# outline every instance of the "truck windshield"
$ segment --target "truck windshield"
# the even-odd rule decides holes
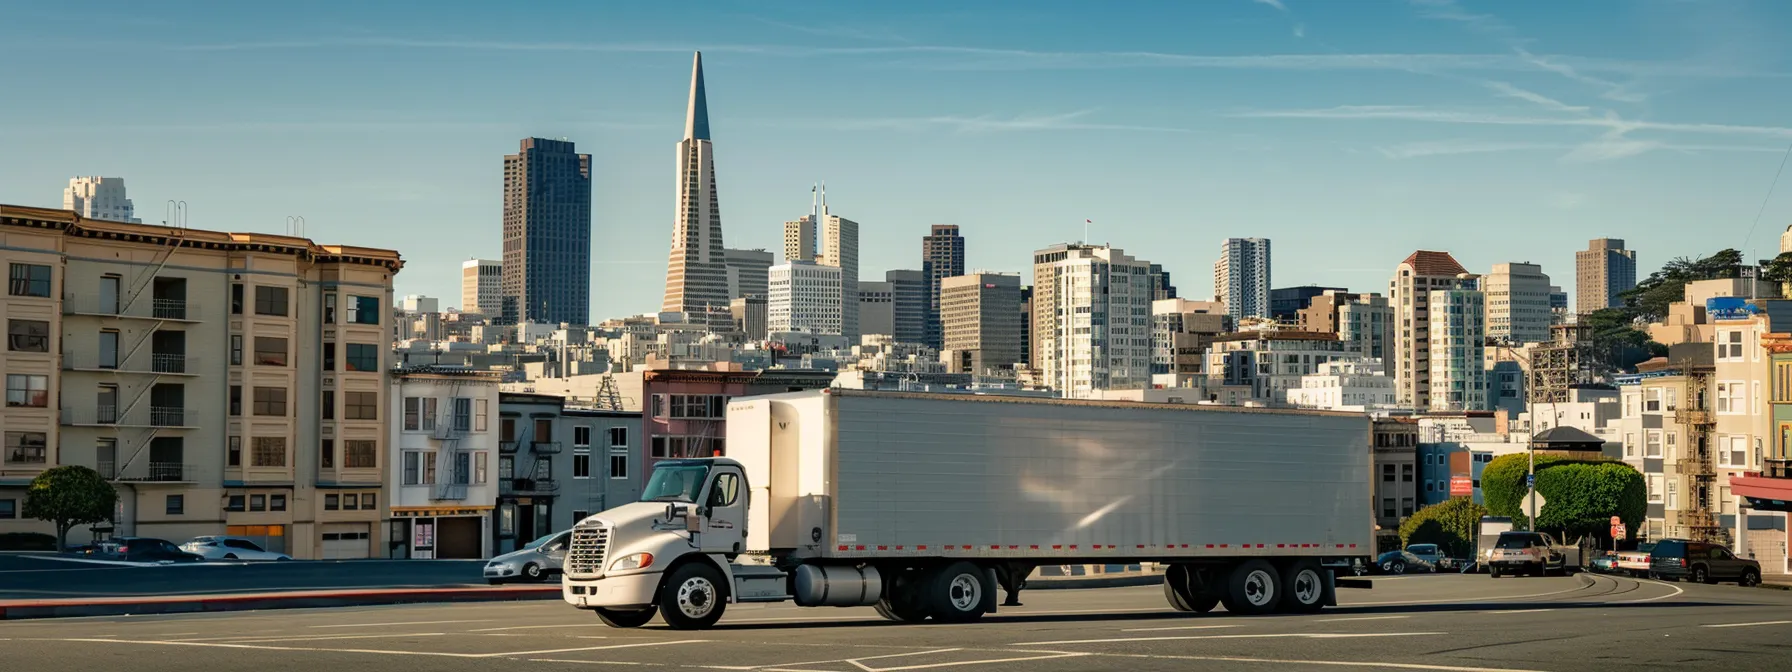
[[[685,464],[683,465],[662,465],[655,468],[640,501],[647,502],[674,502],[695,503],[704,483],[709,469],[707,465],[697,464]]]

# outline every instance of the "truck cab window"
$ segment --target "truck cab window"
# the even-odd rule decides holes
[[[709,504],[712,507],[725,507],[732,506],[738,499],[739,477],[732,473],[724,473],[718,475],[712,488]]]
[[[642,495],[642,502],[674,502],[695,503],[700,494],[709,470],[707,464],[688,464],[663,465],[656,467]]]

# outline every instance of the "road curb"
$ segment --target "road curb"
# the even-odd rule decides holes
[[[422,603],[484,602],[557,599],[562,594],[558,586],[533,587],[326,591],[107,599],[39,600],[0,601],[0,620],[47,618],[197,613],[299,608],[324,608]]]

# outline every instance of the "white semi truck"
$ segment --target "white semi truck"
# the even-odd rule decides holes
[[[871,607],[893,621],[965,622],[996,610],[998,587],[1015,594],[1030,571],[1046,565],[1162,563],[1166,599],[1176,610],[1206,612],[1223,603],[1229,612],[1313,611],[1335,603],[1333,570],[1373,552],[1370,422],[1363,414],[971,395],[871,392],[828,389],[733,399],[726,410],[726,458],[662,461],[655,467],[641,500],[598,513],[576,524],[564,567],[562,599],[616,627],[638,627],[658,613],[674,629],[706,628],[719,621],[728,603],[793,601],[800,606]]]

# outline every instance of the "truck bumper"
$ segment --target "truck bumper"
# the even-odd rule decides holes
[[[658,586],[662,577],[661,571],[642,574],[634,574],[583,581],[562,577],[562,595],[565,602],[580,608],[642,608],[655,604]]]

